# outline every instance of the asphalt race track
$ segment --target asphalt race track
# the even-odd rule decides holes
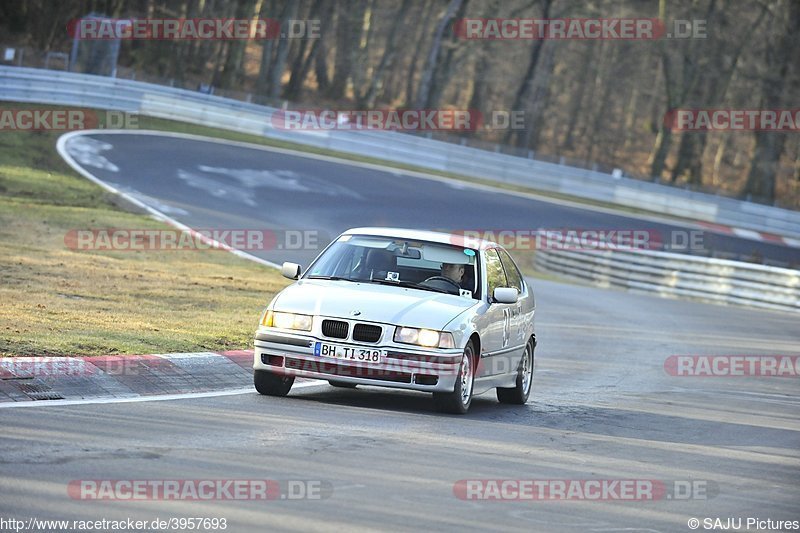
[[[287,398],[267,398],[256,394],[138,403],[0,408],[0,516],[85,520],[193,517],[227,518],[228,531],[430,530],[503,531],[689,531],[689,519],[720,519],[765,520],[800,520],[800,430],[798,377],[675,377],[664,369],[670,355],[800,355],[800,333],[796,315],[705,304],[531,279],[538,299],[536,369],[532,399],[523,407],[499,405],[491,393],[476,398],[468,415],[461,417],[437,414],[428,395],[363,387],[353,390],[335,389],[325,384],[293,390]],[[377,224],[429,227],[631,226],[653,228],[655,223],[412,178],[270,152],[183,140],[121,135],[95,135],[111,149],[81,148],[87,170],[194,228],[325,228],[332,236],[348,226]],[[67,487],[79,480],[305,480],[325,488],[322,499],[182,501],[94,501],[74,497]],[[461,480],[535,480],[565,481],[598,480],[650,480],[668,491],[651,500],[524,499],[520,501],[462,500]],[[303,253],[270,250],[257,254],[274,261],[307,259]],[[726,238],[731,247],[762,244]],[[229,171],[260,168],[263,175]],[[777,254],[791,251],[766,244]]]
[[[294,391],[281,400],[250,394],[214,398],[141,403],[1,409],[0,512],[5,516],[69,519],[198,517],[227,517],[231,531],[419,530],[512,531],[686,531],[689,518],[758,517],[762,519],[797,519],[800,512],[800,429],[797,377],[728,378],[673,377],[664,372],[664,361],[670,354],[798,353],[797,317],[560,284],[535,281],[540,310],[534,387],[531,401],[523,407],[501,406],[490,393],[476,398],[468,415],[462,417],[436,414],[428,395],[375,388],[335,389],[326,384]],[[187,479],[253,479],[314,480],[333,487],[327,499],[290,501],[90,501],[70,498],[66,489],[72,480]],[[454,496],[454,484],[465,479],[525,479],[582,480],[592,478],[691,482],[704,489],[703,499],[661,499],[654,501],[464,501]]]
[[[204,228],[317,230],[322,241],[333,238],[346,229],[361,226],[397,226],[421,229],[482,230],[527,230],[563,228],[652,231],[667,242],[682,242],[683,235],[676,239],[672,232],[686,233],[692,226],[658,222],[536,200],[496,191],[481,190],[456,182],[442,182],[408,176],[399,171],[383,171],[223,143],[151,135],[95,134],[71,138],[66,150],[93,175],[191,227]],[[703,246],[720,252],[744,256],[759,255],[781,263],[800,263],[800,249],[728,235],[703,232]],[[308,264],[320,250],[276,250],[257,251],[253,254],[278,262],[293,260]]]

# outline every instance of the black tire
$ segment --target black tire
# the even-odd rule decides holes
[[[445,393],[434,393],[433,396],[436,407],[440,411],[453,414],[467,414],[473,398],[472,393],[473,389],[475,365],[475,355],[472,341],[469,341],[464,351],[458,374],[454,391]],[[465,378],[465,372],[468,372]]]
[[[517,371],[516,387],[512,388],[496,388],[497,398],[500,403],[521,405],[526,403],[529,397],[533,385],[534,351],[535,343],[531,339],[526,346],[524,354]]]
[[[254,385],[256,390],[263,395],[283,397],[287,395],[292,387],[294,380],[294,376],[284,376],[276,374],[263,370],[254,370]]]
[[[328,380],[329,384],[334,387],[342,388],[355,389],[357,385],[357,384],[350,383],[339,381],[332,380]]]

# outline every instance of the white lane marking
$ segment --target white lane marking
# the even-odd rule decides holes
[[[169,205],[155,198],[151,197],[133,189],[127,188],[123,185],[111,183],[116,189],[135,197],[145,203],[153,207],[163,213],[170,215],[181,215],[185,216],[190,214],[190,212],[182,208]]]
[[[264,169],[235,168],[215,167],[199,164],[198,169],[208,174],[227,176],[236,180],[244,187],[248,189],[253,189],[257,187],[264,187],[281,191],[323,194],[330,196],[343,196],[358,199],[364,199],[361,195],[344,186],[333,183],[329,180],[320,178],[286,169],[278,169],[274,170]],[[230,182],[217,182],[226,188],[230,188]]]
[[[251,387],[246,388],[212,392],[161,395],[121,398],[103,398],[72,400],[35,400],[15,402],[6,402],[0,403],[0,409],[38,407],[68,406],[76,405],[133,403],[189,399],[218,397],[258,393]],[[316,387],[322,385],[328,385],[327,381],[314,381],[295,384],[292,389]]]
[[[261,186],[288,192],[312,192],[311,188],[301,183],[301,175],[295,172],[288,170],[250,169],[238,169],[219,167],[214,167],[206,165],[198,165],[198,169],[203,172],[211,174],[218,174],[231,177],[237,180],[244,186],[250,188]]]
[[[336,491],[355,489],[367,488],[367,486],[362,484],[349,484],[351,485],[336,486],[334,487]]]
[[[177,353],[155,354],[151,354],[153,355],[167,360],[174,359],[188,359],[199,358],[218,357],[228,359],[227,357],[218,353],[214,352],[188,352],[184,353]]]
[[[67,143],[75,137],[91,133],[96,134],[109,133],[105,130],[85,130],[69,132],[59,137],[56,147],[57,151],[70,167],[81,175],[110,192],[120,196],[149,213],[157,220],[162,221],[178,229],[191,232],[191,228],[162,212],[146,204],[129,194],[121,191],[96,177],[75,161],[66,148]],[[226,244],[201,236],[206,241],[213,246],[225,249],[238,256],[275,269],[281,269],[280,265],[255,256],[237,249],[230,248]],[[117,130],[116,133],[125,133],[125,130]]]
[[[545,203],[632,219],[707,231],[715,231],[700,221],[641,214],[542,195],[534,192],[522,192],[505,189],[495,186],[480,184],[452,178],[375,164],[349,160],[336,157],[288,149],[190,134],[152,130],[101,130],[84,130],[68,133],[59,138],[59,144],[65,136],[84,135],[139,135],[160,136],[194,140],[283,154],[356,167],[376,170],[395,175],[410,176],[471,189],[536,200]]]
[[[80,138],[71,144],[70,149],[70,155],[76,158],[81,164],[118,173],[119,168],[108,160],[108,159],[100,153],[106,151],[113,149],[113,145],[90,138]]]
[[[190,187],[196,188],[204,191],[214,197],[234,203],[241,203],[255,208],[257,204],[254,198],[255,194],[254,190],[235,186],[218,181],[214,179],[187,171],[183,169],[178,169],[177,176]]]

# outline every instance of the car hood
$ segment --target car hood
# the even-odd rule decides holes
[[[462,312],[480,303],[476,300],[458,296],[410,288],[390,286],[373,283],[361,283],[332,280],[301,280],[281,291],[274,303],[274,310],[282,311],[385,323],[414,327],[422,327],[440,330]],[[354,311],[360,311],[359,315],[354,315]]]

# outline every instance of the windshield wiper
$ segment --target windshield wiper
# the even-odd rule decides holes
[[[345,277],[337,276],[312,275],[303,279],[310,279],[333,280],[341,280],[353,282],[358,282],[363,280],[354,279]]]

